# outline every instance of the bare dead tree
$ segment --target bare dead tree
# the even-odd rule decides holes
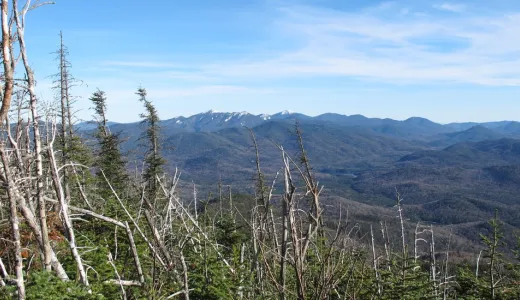
[[[108,262],[112,267],[117,278],[117,281],[116,281],[119,285],[121,290],[123,299],[127,299],[126,291],[124,287],[125,285],[123,280],[122,280],[117,268],[114,263],[112,253],[109,251],[107,255],[108,261]],[[108,249],[108,244],[107,247]]]
[[[70,249],[78,270],[81,282],[86,286],[89,286],[87,275],[81,258],[77,248],[75,234],[69,212],[68,202],[65,195],[63,186],[57,165],[53,147],[56,134],[56,126],[53,125],[52,139],[47,146],[48,154],[50,161],[52,178],[56,191],[60,205],[60,212],[63,217],[63,223],[67,232],[68,240]]]
[[[477,257],[476,263],[475,278],[479,278],[479,267],[482,253],[482,249],[479,253],[479,255]]]
[[[13,235],[13,242],[15,247],[16,271],[16,282],[18,295],[18,299],[25,299],[25,290],[23,270],[23,259],[21,253],[21,247],[19,223],[18,212],[17,205],[13,189],[14,184],[11,174],[9,162],[3,143],[0,143],[0,155],[2,160],[3,168],[3,176],[5,187],[7,191],[9,201],[10,213],[10,220],[11,228]]]
[[[310,194],[312,198],[312,206],[314,211],[309,214],[310,221],[314,223],[315,229],[322,238],[323,232],[321,231],[323,226],[322,215],[322,211],[319,198],[322,188],[317,181],[312,171],[311,164],[304,145],[303,138],[303,134],[299,125],[297,122],[295,128],[298,141],[298,145],[300,149],[300,161],[303,166],[303,170],[300,170],[301,176],[305,182],[307,190],[307,194]]]
[[[288,239],[289,231],[288,233],[289,212],[289,208],[291,204],[294,194],[296,188],[291,177],[289,161],[286,156],[284,151],[282,151],[282,158],[284,165],[284,192],[282,206],[282,235],[280,257],[280,273],[279,277],[280,285],[280,299],[285,299],[286,287],[285,277],[286,275],[286,263],[287,257]]]
[[[62,151],[62,164],[64,165],[70,160],[69,153],[70,144],[69,139],[72,135],[72,126],[70,113],[69,84],[69,74],[68,70],[70,65],[66,57],[68,53],[63,41],[63,35],[60,30],[60,47],[58,51],[59,65],[59,78],[60,102],[61,113],[60,114],[61,124],[60,129],[60,135]],[[64,174],[64,188],[66,200],[70,202],[69,172],[66,167],[63,172]]]
[[[129,226],[128,222],[125,222],[125,227],[130,244],[130,245],[134,259],[134,261],[139,278],[139,282],[144,285],[145,284],[145,280],[143,272],[141,265],[139,256],[135,243],[133,236],[133,234]]]
[[[438,291],[437,266],[436,257],[435,242],[433,226],[434,225],[430,225],[431,240],[430,245],[430,279],[433,284],[434,290],[434,296],[436,300],[438,296]]]
[[[48,235],[47,218],[46,206],[43,194],[43,167],[41,134],[39,128],[40,119],[38,112],[36,90],[36,83],[33,72],[30,66],[27,53],[24,36],[25,30],[25,18],[28,11],[32,8],[30,0],[27,1],[21,11],[18,10],[18,0],[13,0],[13,15],[15,23],[19,49],[26,75],[27,90],[30,98],[30,109],[32,117],[35,152],[36,176],[36,194],[38,206],[39,218],[39,222],[42,233],[42,238],[44,262],[45,269],[51,271],[52,251]]]
[[[166,265],[156,249],[149,240],[143,231],[140,227],[136,220],[130,213],[117,193],[114,189],[102,170],[101,171],[101,172],[104,178],[116,199],[120,205],[120,206],[124,211],[126,215],[131,221],[140,235],[146,243],[154,255],[163,267],[166,267]]]
[[[298,299],[306,299],[306,286],[305,275],[307,267],[306,262],[307,253],[310,245],[315,242],[316,233],[321,230],[321,215],[322,211],[319,201],[319,197],[321,190],[314,178],[309,164],[304,164],[305,169],[302,170],[286,153],[283,147],[278,146],[284,159],[284,170],[286,181],[286,189],[288,186],[290,190],[286,190],[284,200],[287,207],[286,215],[289,235],[291,240],[293,261],[292,263],[295,274],[295,279],[297,287],[297,295]],[[303,222],[298,217],[298,202],[294,192],[294,184],[291,183],[292,179],[291,175],[290,165],[294,166],[305,184],[306,191],[305,195],[311,195],[313,208],[305,214],[309,220],[306,231],[301,224]],[[308,161],[305,151],[301,151],[301,161]],[[301,148],[303,146],[302,140],[300,141]],[[298,133],[301,139],[301,132]]]
[[[11,50],[12,46],[11,37],[11,29],[9,23],[9,1],[1,1],[1,12],[2,34],[2,47],[3,69],[4,67],[3,78],[4,82],[2,100],[2,105],[0,109],[0,123],[3,125],[7,117],[10,108],[14,85],[14,69],[15,63],[12,54]]]
[[[444,300],[448,299],[449,287],[449,281],[453,277],[449,276],[449,259],[451,240],[452,236],[450,231],[450,236],[449,236],[445,253],[444,270],[444,276],[442,284],[443,286],[443,298]]]
[[[373,266],[375,277],[377,288],[378,295],[381,296],[382,291],[380,283],[381,278],[378,269],[378,265],[377,263],[378,257],[376,253],[375,246],[374,235],[372,226],[371,224],[370,229],[371,240],[372,252]]]
[[[183,277],[184,295],[184,299],[189,300],[190,291],[189,286],[189,274],[188,269],[183,251],[184,249],[185,242],[184,241],[180,248],[180,254],[179,252],[182,269]]]
[[[387,267],[389,272],[390,270],[390,264],[387,262],[390,262],[391,257],[390,256],[391,251],[390,246],[390,239],[388,233],[388,229],[386,225],[386,222],[380,221],[381,232],[383,240],[385,252],[385,259],[387,263]]]

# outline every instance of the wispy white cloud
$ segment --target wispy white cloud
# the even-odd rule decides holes
[[[459,12],[464,12],[467,8],[467,6],[463,4],[445,3],[441,3],[443,4],[439,4],[432,6],[435,8],[441,10],[447,11],[461,13]]]
[[[359,11],[341,11],[310,6],[286,6],[277,8],[278,19],[272,25],[272,35],[278,37],[265,46],[280,50],[267,56],[249,52],[238,54],[236,60],[221,60],[216,54],[212,63],[187,63],[179,64],[169,61],[116,61],[104,62],[104,66],[124,68],[137,68],[150,69],[150,73],[140,71],[135,75],[199,83],[206,85],[246,85],[250,82],[269,82],[305,78],[352,78],[390,83],[428,83],[473,84],[493,86],[520,86],[520,12],[512,11],[506,14],[470,15],[464,13],[447,15],[438,13],[437,9],[462,12],[466,7],[461,4],[444,3],[433,9],[407,7],[394,2],[386,2],[380,5]],[[247,57],[263,57],[253,59]]]
[[[346,12],[308,7],[283,7],[284,19],[280,21],[279,30],[293,37],[299,37],[303,46],[264,60],[216,63],[203,68],[205,73],[230,78],[288,78],[318,76],[354,77],[389,82],[425,83],[430,82],[466,83],[484,85],[520,85],[520,40],[514,37],[520,36],[520,13],[512,13],[507,15],[487,16],[470,16],[444,17],[432,14],[424,16],[396,16],[392,10],[382,15],[371,10],[361,12]],[[395,12],[402,11],[403,7],[394,7]]]

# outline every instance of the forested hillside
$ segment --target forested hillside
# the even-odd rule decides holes
[[[102,88],[93,90],[89,100],[95,121],[77,124],[72,93],[75,83],[62,34],[57,52],[56,98],[53,103],[42,102],[24,40],[27,13],[47,6],[48,2],[24,3],[1,1],[3,71],[0,116],[1,128],[0,163],[0,299],[440,299],[520,299],[520,238],[518,234],[520,209],[520,143],[517,122],[442,125],[417,117],[402,121],[330,114],[313,117],[291,112],[257,116],[246,113],[208,113],[162,121],[160,112],[144,87],[136,87],[135,101],[143,107],[139,123],[121,124],[108,120],[108,98]]]
[[[405,204],[411,213],[409,217],[413,222],[424,221],[451,228],[459,235],[470,240],[473,246],[480,242],[478,226],[493,216],[494,208],[499,209],[503,219],[509,226],[507,230],[510,238],[520,225],[516,216],[520,214],[518,196],[520,189],[517,172],[520,156],[518,135],[504,130],[515,122],[473,124],[469,129],[459,128],[451,124],[443,125],[417,118],[403,121],[328,114],[312,118],[301,114],[287,113],[258,117],[254,123],[247,121],[255,116],[244,113],[223,113],[209,112],[182,119],[190,121],[191,127],[180,129],[171,124],[177,124],[178,118],[161,122],[163,128],[162,135],[163,155],[167,160],[166,167],[172,171],[176,168],[182,171],[181,187],[191,187],[191,182],[204,183],[200,188],[206,193],[216,191],[218,183],[234,186],[237,192],[252,193],[254,185],[251,167],[255,158],[248,128],[255,133],[264,173],[273,177],[279,169],[279,151],[275,144],[283,146],[285,150],[294,155],[298,152],[294,127],[297,121],[307,143],[307,151],[317,177],[326,187],[325,203],[339,199],[345,204],[353,201],[388,208],[394,207],[396,189],[403,195]],[[130,164],[141,159],[143,153],[138,150],[139,137],[145,128],[137,124],[114,124],[109,128],[120,133],[123,140],[122,149],[130,156]],[[404,138],[376,130],[383,122],[415,133]],[[377,223],[381,217],[376,215],[368,216],[363,212],[363,216]],[[87,139],[92,134],[83,129],[80,134]],[[225,119],[238,118],[236,123],[226,124]],[[203,122],[206,127],[199,126],[197,122]],[[459,214],[462,208],[466,214]],[[245,117],[242,123],[237,121]]]

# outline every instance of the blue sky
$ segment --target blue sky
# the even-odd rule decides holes
[[[77,101],[78,117],[90,119],[88,96],[97,88],[106,91],[109,102],[109,118],[114,121],[129,122],[137,120],[142,108],[134,92],[141,85],[145,87],[164,120],[181,115],[185,116],[212,109],[219,111],[247,111],[258,114],[290,110],[313,115],[330,112],[402,119],[418,115],[443,123],[460,121],[520,120],[520,1],[508,0],[452,2],[415,0],[386,2],[371,0],[194,0],[187,1],[55,0],[56,4],[43,7],[28,13],[26,34],[30,59],[38,79],[38,91],[44,101],[52,100],[50,75],[58,71],[52,53],[59,45],[59,31],[63,30],[65,41],[69,49],[73,75],[86,83],[72,92],[82,98]]]

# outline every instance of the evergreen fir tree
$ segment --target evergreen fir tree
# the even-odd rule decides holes
[[[157,177],[163,175],[163,167],[165,161],[160,154],[160,144],[159,140],[161,127],[160,126],[160,120],[155,106],[146,98],[147,94],[146,90],[143,88],[139,88],[136,94],[139,96],[139,101],[144,103],[145,113],[141,114],[142,124],[146,125],[146,130],[143,136],[147,141],[144,163],[145,162],[146,167],[143,176],[146,192],[146,198],[150,206],[155,202],[159,188],[159,184]]]
[[[120,146],[121,142],[118,134],[111,133],[107,125],[106,108],[106,96],[104,92],[98,89],[90,99],[94,105],[95,117],[98,124],[96,135],[97,142],[99,146],[95,165],[98,169],[97,174],[99,185],[99,195],[105,199],[113,198],[113,194],[108,183],[109,182],[118,194],[123,194],[127,182],[128,176],[125,169],[126,163],[120,151]],[[104,179],[103,172],[106,177]]]

